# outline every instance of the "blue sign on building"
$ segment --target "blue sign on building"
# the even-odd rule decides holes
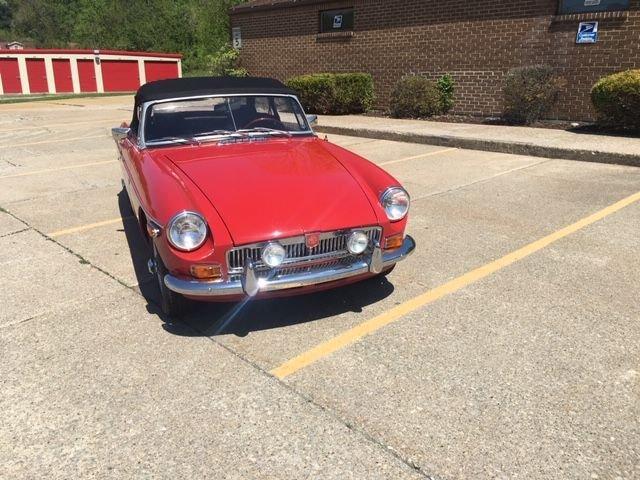
[[[577,35],[576,43],[580,44],[591,43],[596,43],[598,39],[598,21],[592,21],[590,22],[580,22]]]

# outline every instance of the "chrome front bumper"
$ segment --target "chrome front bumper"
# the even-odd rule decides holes
[[[255,296],[259,293],[277,291],[316,285],[362,275],[369,273],[376,274],[404,259],[413,253],[416,245],[412,237],[406,236],[402,245],[399,249],[384,253],[379,246],[374,247],[369,255],[358,258],[351,264],[301,273],[276,275],[271,278],[259,278],[250,261],[245,266],[241,280],[222,282],[207,282],[183,279],[167,274],[164,278],[165,285],[171,290],[180,294],[195,297],[219,297],[239,295]]]

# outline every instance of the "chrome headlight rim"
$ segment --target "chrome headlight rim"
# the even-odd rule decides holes
[[[400,186],[388,187],[381,195],[380,198],[380,203],[387,217],[391,222],[395,222],[403,220],[407,215],[410,209],[411,199],[410,194],[402,187]],[[406,208],[400,216],[396,216],[390,215],[389,210],[387,204],[387,200],[396,193],[400,193],[406,196],[407,203]]]
[[[270,268],[278,268],[283,264],[286,259],[286,250],[283,245],[278,242],[273,241],[266,244],[261,250],[260,257],[264,265]],[[281,260],[276,264],[272,264],[266,261],[265,257],[267,256],[268,249],[272,249],[275,248],[279,249],[281,253]]]
[[[197,212],[185,210],[183,210],[172,217],[167,224],[166,231],[166,235],[168,243],[177,250],[184,252],[189,252],[194,251],[201,247],[205,242],[209,233],[209,227],[203,215]],[[189,216],[193,216],[197,218],[202,222],[202,226],[204,230],[200,239],[196,244],[186,247],[177,243],[172,235],[173,228],[176,222],[181,219]]]

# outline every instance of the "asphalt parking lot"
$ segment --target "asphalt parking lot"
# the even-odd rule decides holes
[[[414,198],[408,231],[419,243],[416,253],[388,277],[309,296],[233,305],[202,305],[183,323],[168,323],[159,316],[154,285],[145,268],[147,254],[121,190],[115,147],[108,130],[130,116],[130,96],[0,105],[0,390],[0,478],[82,478],[86,477],[342,479],[499,478],[640,478],[640,289],[639,285],[640,169],[330,135],[329,139],[380,164],[403,183]]]

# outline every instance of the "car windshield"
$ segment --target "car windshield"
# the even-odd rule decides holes
[[[249,95],[245,96],[214,97],[179,100],[156,103],[147,109],[144,131],[146,144],[158,144],[197,141],[210,137],[238,137],[249,134],[270,135],[284,135],[289,136],[293,133],[311,133],[303,111],[296,99],[286,96]]]

